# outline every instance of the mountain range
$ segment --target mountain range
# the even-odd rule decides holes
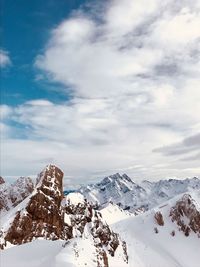
[[[174,197],[179,194],[187,192],[193,190],[200,189],[200,180],[195,177],[191,179],[177,180],[175,179],[161,180],[157,182],[152,182],[145,180],[140,183],[136,183],[132,181],[132,179],[125,174],[121,175],[119,173],[112,175],[105,178],[100,182],[82,187],[79,190],[85,197],[87,199],[93,203],[97,203],[99,206],[103,206],[110,202],[116,204],[120,207],[133,213],[136,213],[146,211]]]
[[[44,267],[48,266],[53,267],[76,266],[103,267],[198,267],[200,260],[198,249],[200,245],[200,180],[196,178],[180,180],[172,179],[155,182],[145,181],[137,183],[125,174],[115,174],[107,177],[97,183],[84,186],[74,192],[63,189],[63,172],[56,165],[49,165],[39,174],[35,184],[29,177],[20,177],[15,183],[8,185],[1,176],[0,181],[0,202],[1,218],[0,243],[1,253],[0,258],[2,267]]]

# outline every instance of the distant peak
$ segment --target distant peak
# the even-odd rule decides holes
[[[120,174],[119,173],[115,173],[115,174],[109,176],[108,178],[117,179],[118,179],[122,178]]]

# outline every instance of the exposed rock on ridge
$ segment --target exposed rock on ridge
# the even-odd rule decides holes
[[[176,204],[175,206],[171,208],[170,212],[170,216],[173,223],[174,221],[178,226],[180,231],[183,231],[186,236],[190,236],[189,235],[192,230],[195,233],[200,234],[200,212],[197,208],[194,201],[190,195],[189,194],[185,194]]]
[[[97,266],[108,266],[108,257],[107,253],[112,256],[115,256],[115,252],[120,245],[123,252],[123,260],[128,263],[128,258],[126,244],[125,242],[121,240],[118,234],[114,233],[104,221],[100,212],[94,209],[94,207],[84,199],[82,195],[78,193],[72,193],[67,196],[65,200],[66,201],[63,205],[63,209],[65,213],[65,225],[67,229],[71,229],[71,233],[74,237],[81,236],[90,236],[93,240],[94,246],[96,247],[97,255]],[[71,203],[70,199],[70,195],[77,195],[77,198],[82,196],[82,200],[78,203]]]
[[[158,211],[158,212],[155,213],[154,217],[158,225],[163,226],[164,225],[164,221],[162,213]]]
[[[5,183],[5,181],[0,175],[0,185],[4,183]]]

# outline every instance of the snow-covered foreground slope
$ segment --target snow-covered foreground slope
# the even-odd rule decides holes
[[[97,261],[98,255],[94,245],[89,238],[86,236],[82,238],[75,238],[67,243],[65,245],[65,242],[60,240],[55,241],[41,240],[36,240],[29,243],[18,246],[16,246],[1,252],[0,259],[1,267],[41,267],[82,267],[89,266],[87,267],[105,266],[103,265],[98,265]],[[109,266],[112,267],[126,267],[128,266],[125,262],[120,260],[123,255],[123,251],[118,251],[115,257],[108,256]]]
[[[181,230],[176,221],[172,222],[170,215],[173,211],[173,207],[180,209],[177,205],[181,199],[187,199],[186,206],[188,199],[183,196],[177,196],[164,204],[143,214],[122,220],[112,225],[114,230],[119,232],[122,237],[127,242],[129,259],[129,267],[200,267],[200,232],[195,232],[191,230],[189,236],[186,236],[184,232]],[[185,224],[185,225],[190,227],[192,221],[194,221],[191,210],[194,205],[198,213],[200,210],[200,192],[191,193],[193,204],[188,205],[186,213],[188,216],[183,213],[181,219]],[[162,216],[164,225],[159,225],[155,219],[155,215],[158,211]],[[200,221],[198,226],[200,225]]]
[[[126,241],[128,248],[128,264],[121,260],[124,256],[122,248],[118,248],[113,258],[108,252],[108,267],[199,267],[200,257],[200,239],[198,235],[200,229],[196,228],[196,233],[192,230],[194,225],[191,224],[199,213],[200,209],[200,192],[198,191],[184,195],[179,195],[163,204],[149,211],[137,216],[131,215],[112,204],[111,203],[100,212],[108,223],[110,219],[110,225],[113,230],[119,232],[121,237]],[[90,233],[90,224],[85,229],[82,236],[78,236],[67,241],[63,240],[50,241],[48,240],[36,240],[29,243],[7,249],[1,252],[1,267],[47,267],[82,267],[86,266],[91,267],[96,267],[98,259],[98,252],[95,245],[95,241]],[[185,225],[191,227],[188,237],[178,224],[179,215],[172,223],[172,216],[177,215],[177,211],[180,211],[181,219]],[[73,204],[77,204],[77,200],[83,201],[79,195],[72,195],[71,199]],[[155,214],[161,214],[162,218],[156,217]],[[71,198],[69,196],[66,202]],[[103,266],[107,265],[99,265],[99,267]]]

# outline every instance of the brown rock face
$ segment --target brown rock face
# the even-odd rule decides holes
[[[37,186],[35,190],[27,201],[26,207],[17,213],[4,239],[6,244],[7,240],[8,241],[13,244],[18,245],[23,243],[30,242],[33,238],[42,237],[53,240],[57,239],[61,237],[63,232],[63,218],[60,206],[61,201],[63,197],[62,182],[63,175],[62,171],[53,165],[49,165],[38,177],[38,182]]]
[[[5,183],[5,181],[0,175],[0,185],[4,183]]]
[[[185,236],[189,236],[189,235],[192,230],[195,233],[200,234],[200,213],[197,209],[193,200],[189,194],[185,194],[176,204],[170,211],[170,215],[172,222],[176,222],[179,227],[179,230],[184,232]],[[184,221],[184,217],[188,219]]]
[[[158,225],[163,226],[164,224],[164,220],[161,212],[157,211],[159,212],[156,212],[154,216],[155,220],[156,221]]]

